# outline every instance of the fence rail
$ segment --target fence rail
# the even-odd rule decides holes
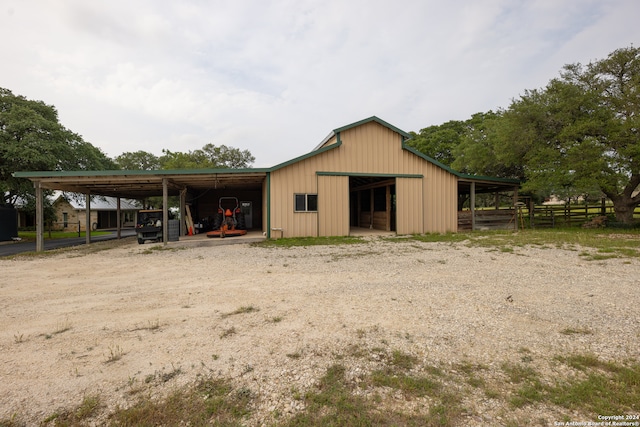
[[[614,214],[614,210],[612,204],[600,204],[587,205],[579,204],[554,205],[530,206],[521,205],[516,208],[480,209],[475,209],[475,218],[472,218],[470,210],[458,211],[458,227],[459,231],[472,230],[472,224],[475,223],[475,229],[480,230],[485,229],[507,229],[516,227],[514,220],[518,223],[518,228],[546,228],[580,226],[598,216],[610,216]],[[640,219],[640,206],[635,209],[634,217]]]
[[[607,204],[587,205],[573,205],[567,204],[565,205],[547,205],[522,208],[522,215],[528,221],[531,228],[558,227],[556,226],[568,227],[581,225],[589,221],[598,216],[614,215],[614,210],[612,205]],[[635,211],[640,215],[640,210]]]

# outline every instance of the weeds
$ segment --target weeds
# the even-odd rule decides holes
[[[236,334],[236,330],[235,327],[231,327],[226,329],[221,333],[220,338],[226,338],[235,334]]]
[[[55,330],[53,331],[53,335],[55,335],[63,333],[68,331],[72,329],[72,326],[67,317],[66,316],[65,320],[57,324]]]
[[[125,353],[123,349],[118,345],[112,345],[114,346],[109,346],[109,354],[106,355],[105,364],[111,363],[117,361],[121,359]]]
[[[134,327],[131,331],[147,330],[151,331],[155,331],[159,329],[160,327],[160,323],[158,319],[154,320],[155,321],[148,320],[147,323],[139,326]]]
[[[126,409],[119,408],[110,416],[110,424],[127,426],[144,425],[240,425],[243,418],[249,414],[253,396],[249,389],[242,389],[234,390],[229,381],[221,379],[204,379],[194,386],[181,388],[170,394],[167,398],[160,401],[146,397],[141,399],[134,405]]]
[[[251,313],[256,312],[258,312],[260,309],[251,305],[247,306],[242,306],[234,311],[232,312],[222,314],[221,317],[224,318],[234,315]]]
[[[585,335],[594,333],[589,329],[585,328],[573,328],[569,327],[564,329],[560,331],[561,334],[566,335],[585,334]]]

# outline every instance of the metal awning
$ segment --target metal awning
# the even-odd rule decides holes
[[[210,189],[226,189],[230,188],[261,189],[266,177],[268,169],[198,169],[194,170],[125,171],[120,170],[104,171],[22,172],[13,173],[15,177],[29,179],[34,183],[38,182],[43,189],[59,190],[78,193],[109,196],[134,199],[140,199],[153,196],[163,196],[163,181],[166,180],[169,195],[177,195],[184,189],[199,191]]]

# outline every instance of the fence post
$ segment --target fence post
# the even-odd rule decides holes
[[[552,228],[555,228],[555,217],[554,212],[553,210],[549,211],[551,212],[551,222]]]
[[[81,224],[79,220],[78,221],[78,237],[81,237]]]
[[[606,216],[606,202],[605,197],[602,197],[601,200],[601,214],[602,216]]]

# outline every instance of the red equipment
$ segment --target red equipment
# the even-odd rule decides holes
[[[219,206],[217,215],[214,221],[214,230],[206,233],[207,237],[219,237],[221,238],[233,236],[239,236],[247,234],[244,218],[244,216],[240,209],[238,199],[234,197],[223,197],[219,199]]]

